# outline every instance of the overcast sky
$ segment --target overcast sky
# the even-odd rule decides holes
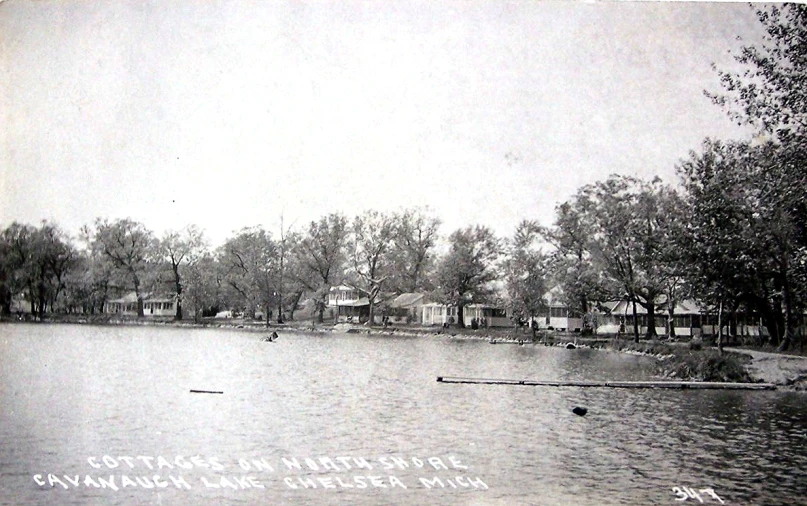
[[[132,217],[158,233],[192,223],[204,228],[215,246],[240,227],[260,224],[277,232],[281,216],[298,227],[331,211],[353,216],[368,208],[384,211],[427,205],[443,222],[442,233],[479,222],[508,237],[524,217],[551,224],[556,206],[583,185],[617,173],[677,181],[673,167],[706,137],[739,138],[748,136],[702,94],[704,89],[720,90],[712,62],[723,69],[733,64],[729,50],[756,40],[760,29],[747,3],[563,3],[528,1],[318,2],[179,1],[175,2],[9,1],[0,4],[0,223],[55,221],[72,234],[98,217]]]

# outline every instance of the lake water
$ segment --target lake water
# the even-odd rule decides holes
[[[725,504],[796,504],[807,497],[807,396],[799,393],[596,389],[443,384],[436,382],[437,375],[521,379],[650,379],[650,359],[601,351],[490,344],[483,341],[334,334],[318,335],[282,334],[277,343],[261,343],[259,334],[237,330],[18,324],[0,325],[0,501],[4,504],[119,505],[164,504],[314,504],[508,505],[701,504],[696,497],[679,502],[688,492],[710,488]],[[703,504],[721,504],[711,494],[701,491]],[[588,407],[588,415],[580,418],[570,411],[576,406]],[[191,389],[220,391],[224,394],[194,394]]]

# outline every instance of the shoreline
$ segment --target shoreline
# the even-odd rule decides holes
[[[487,341],[493,344],[502,344],[600,350],[646,357],[655,359],[659,378],[671,381],[717,381],[737,383],[773,383],[782,391],[807,392],[807,357],[782,354],[742,348],[726,347],[722,356],[714,348],[705,347],[699,350],[692,350],[684,343],[644,341],[635,344],[633,340],[601,336],[582,336],[560,332],[549,335],[540,335],[533,341],[531,332],[517,329],[465,329],[434,327],[372,327],[343,323],[306,323],[302,320],[279,324],[251,320],[233,319],[198,322],[191,320],[176,321],[172,318],[160,318],[116,317],[112,315],[59,315],[55,318],[51,316],[41,320],[20,319],[13,317],[1,317],[0,323],[21,324],[68,324],[102,326],[142,326],[234,330],[258,333],[269,332],[287,332],[297,334],[321,335],[337,332],[379,336],[423,338],[437,337],[447,339]]]

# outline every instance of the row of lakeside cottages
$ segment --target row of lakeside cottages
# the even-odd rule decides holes
[[[405,293],[385,302],[377,303],[375,313],[376,323],[381,324],[385,320],[391,324],[407,324],[429,326],[439,326],[457,323],[457,307],[428,301],[426,295],[421,293]],[[357,288],[342,285],[330,289],[326,315],[338,322],[365,323],[369,317],[369,299]],[[705,310],[693,301],[688,300],[676,305],[673,315],[673,325],[676,336],[713,335],[717,330],[717,314]],[[608,304],[593,314],[594,332],[600,334],[631,333],[633,326],[632,305],[625,300]],[[533,321],[537,328],[574,332],[579,332],[583,326],[583,317],[571,314],[567,306],[559,301],[558,290],[552,290],[546,297],[548,309],[545,314],[536,317]],[[463,316],[464,324],[470,328],[474,322],[480,327],[511,327],[515,324],[506,309],[486,304],[472,304],[464,307]],[[172,316],[176,313],[175,298],[171,296],[147,296],[144,300],[144,312],[146,316]],[[752,336],[764,335],[768,332],[761,324],[759,317],[738,313],[733,316],[737,335]],[[109,300],[104,307],[104,312],[135,315],[137,311],[137,300],[133,293],[119,299]],[[657,335],[667,335],[667,311],[662,303],[656,314],[655,322]],[[648,322],[647,310],[637,304],[637,315],[641,334],[646,333]],[[728,315],[724,315],[724,326],[729,324]],[[803,318],[800,328],[803,333],[805,322]]]
[[[425,294],[405,293],[378,307],[374,319],[380,324],[386,316],[390,324],[417,324],[428,326],[456,323],[458,312],[457,307],[428,301]],[[693,301],[689,300],[675,305],[672,322],[676,336],[713,335],[717,332],[718,314],[707,311]],[[355,288],[347,286],[338,286],[330,289],[328,305],[337,321],[350,321],[365,322],[369,317],[369,300]],[[540,329],[550,329],[580,333],[583,327],[583,316],[571,314],[567,306],[560,301],[560,289],[555,289],[546,294],[547,311],[526,324],[534,324]],[[593,314],[594,334],[615,334],[619,332],[633,332],[633,307],[627,300],[609,303]],[[506,309],[486,304],[471,304],[463,308],[463,319],[466,327],[470,327],[474,321],[481,327],[512,327],[515,323]],[[767,331],[758,317],[737,313],[732,323],[724,314],[724,330],[731,323],[736,329],[737,336],[753,336],[766,335]],[[662,304],[655,314],[656,334],[668,335],[666,307]],[[636,308],[639,332],[643,334],[647,333],[648,319],[647,310],[637,304]],[[804,332],[807,321],[803,317],[799,328]]]

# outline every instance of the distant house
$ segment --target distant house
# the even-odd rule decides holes
[[[143,294],[143,307],[145,316],[174,316],[176,313],[176,296],[168,296],[153,294]],[[120,298],[108,300],[104,306],[104,313],[128,315],[137,315],[137,298],[136,293],[132,292]]]
[[[15,313],[19,314],[31,312],[31,302],[29,297],[27,293],[22,293],[14,296],[13,295],[10,304],[10,309],[11,313]]]
[[[684,300],[676,304],[673,313],[673,324],[675,336],[714,335],[718,332],[718,315],[716,310],[701,306],[695,300]],[[629,334],[633,332],[633,304],[627,300],[622,300],[614,305],[609,315],[602,317],[598,323],[597,333],[602,334],[616,333],[622,327],[621,331]],[[768,335],[768,331],[762,324],[758,315],[748,314],[742,311],[732,315],[726,311],[723,315],[721,323],[725,329],[732,327],[738,336],[763,336]],[[657,335],[668,335],[668,318],[669,314],[666,301],[662,300],[656,307],[654,326]],[[640,334],[646,334],[650,322],[647,310],[637,302],[636,307],[636,316]]]
[[[433,325],[454,324],[457,320],[457,307],[433,302],[421,305],[421,323],[424,325]]]
[[[546,311],[535,318],[538,328],[545,329],[549,328],[558,330],[578,332],[583,328],[583,320],[582,316],[573,312],[563,300],[563,290],[558,286],[546,293],[543,297],[547,307]]]
[[[348,322],[365,323],[369,318],[369,298],[364,295],[362,291],[357,288],[345,285],[330,287],[328,299],[328,307],[336,312],[335,318],[337,322]]]
[[[512,321],[508,316],[506,310],[492,305],[482,304],[470,304],[463,307],[463,324],[467,327],[471,327],[474,320],[476,320],[480,326],[495,327],[507,327],[512,326]],[[456,306],[437,303],[428,303],[421,306],[421,323],[424,325],[430,325],[455,324],[458,320],[458,309]]]
[[[513,321],[507,314],[506,309],[490,305],[482,304],[471,304],[463,308],[463,318],[465,326],[471,326],[474,319],[477,321],[479,326],[488,327],[508,327],[513,326]]]
[[[420,316],[422,312],[422,308],[426,300],[426,295],[422,293],[403,293],[388,303],[383,311],[384,316],[388,317],[390,323],[405,324],[413,322],[420,323]]]
[[[359,289],[351,286],[344,285],[334,286],[329,289],[328,300],[328,307],[336,307],[342,303],[356,301],[361,297],[362,293]]]
[[[633,314],[633,303],[626,299],[614,304],[609,314],[600,316],[595,333],[600,334],[609,334],[620,332],[629,334],[633,332],[634,319]],[[677,307],[683,311],[676,316],[680,321],[675,324],[676,335],[692,335],[693,315],[699,315],[699,309],[690,310]],[[646,334],[649,325],[648,312],[641,304],[636,303],[636,316],[640,335]],[[667,313],[657,306],[654,325],[658,336],[667,334]],[[686,312],[686,321],[683,321],[685,317]]]

